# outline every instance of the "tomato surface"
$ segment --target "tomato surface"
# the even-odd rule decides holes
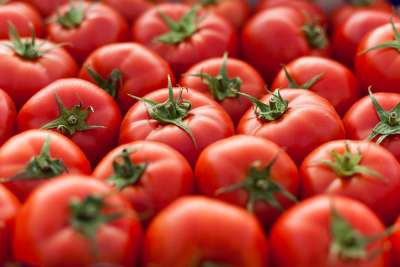
[[[129,22],[133,22],[141,15],[147,10],[154,6],[154,4],[165,2],[167,1],[165,0],[103,0],[104,3],[112,7],[125,17]]]
[[[16,125],[15,121],[17,115],[15,105],[12,100],[5,91],[4,91],[0,89],[0,142],[0,146],[8,139],[12,136],[15,130],[15,125]]]

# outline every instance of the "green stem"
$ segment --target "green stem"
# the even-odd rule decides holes
[[[36,44],[36,34],[34,29],[32,27],[32,37],[22,40],[19,34],[14,25],[10,22],[8,22],[8,28],[10,41],[12,45],[8,47],[13,50],[19,57],[25,60],[34,61],[42,57],[46,53],[50,50],[41,50],[41,44]]]
[[[89,76],[94,80],[97,85],[105,91],[111,96],[115,99],[117,97],[118,91],[121,86],[122,82],[122,74],[120,70],[118,69],[113,69],[109,76],[105,78],[103,78],[103,77],[88,66],[87,65],[86,70]]]
[[[324,29],[316,20],[312,19],[309,20],[311,21],[307,23],[303,26],[302,30],[308,42],[308,45],[313,49],[322,49],[326,48],[329,42],[327,36],[327,35]]]
[[[312,77],[311,79],[306,82],[302,84],[298,84],[297,82],[289,72],[285,65],[282,65],[286,78],[287,79],[289,84],[289,88],[299,89],[303,89],[308,90],[319,81],[321,80],[321,79],[324,75],[324,73],[321,73]]]
[[[63,28],[67,29],[71,29],[78,28],[82,23],[84,19],[84,6],[82,0],[76,7],[73,2],[74,1],[70,1],[69,9],[62,15],[57,11],[57,23],[61,25]]]
[[[395,40],[385,42],[381,44],[374,46],[363,51],[358,54],[361,55],[362,55],[371,51],[379,49],[393,48],[394,49],[398,52],[400,52],[400,33],[396,26],[392,17],[390,20],[390,23],[393,31],[394,39]]]

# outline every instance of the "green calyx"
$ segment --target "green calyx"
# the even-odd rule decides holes
[[[103,77],[88,66],[87,65],[86,70],[89,76],[94,80],[97,85],[105,91],[111,96],[115,99],[117,97],[118,91],[121,86],[122,82],[122,74],[120,70],[118,69],[113,69],[111,73],[110,73],[108,77],[104,78]]]
[[[381,44],[374,46],[363,51],[358,54],[361,55],[369,52],[375,50],[379,49],[392,48],[397,50],[397,52],[400,52],[400,33],[395,24],[394,25],[393,16],[390,21],[390,23],[392,27],[394,38],[394,40],[385,42]]]
[[[74,106],[70,109],[66,109],[58,95],[55,96],[58,105],[60,116],[56,119],[42,126],[42,129],[55,129],[63,134],[71,136],[80,131],[84,131],[99,128],[105,128],[102,126],[88,125],[86,121],[90,113],[94,112],[92,107],[83,108],[82,103]]]
[[[27,60],[33,61],[41,57],[50,50],[42,50],[41,45],[36,43],[36,34],[33,28],[32,31],[32,37],[22,40],[18,32],[13,24],[9,22],[8,27],[9,37],[12,44],[9,48],[13,50],[15,54],[16,54],[21,58]]]
[[[211,76],[210,74],[206,73],[193,74],[192,76],[201,78],[203,83],[207,85],[209,90],[212,95],[214,99],[220,102],[227,98],[237,98],[242,82],[239,77],[235,77],[231,79],[227,76],[227,66],[228,54],[224,53],[223,59],[219,74],[216,76]]]
[[[83,2],[81,2],[77,5],[76,5],[71,1],[70,6],[69,4],[69,9],[62,15],[58,13],[57,16],[56,20],[59,25],[66,29],[72,29],[77,28],[80,26],[84,19],[84,9]]]
[[[124,189],[124,188],[128,186],[137,184],[146,170],[148,163],[134,164],[131,159],[130,156],[132,152],[125,148],[113,161],[113,166],[114,174],[106,180],[107,182],[113,185],[116,189],[120,191]]]
[[[195,146],[198,146],[191,130],[184,121],[185,118],[189,116],[189,113],[192,108],[191,102],[187,100],[183,100],[182,94],[184,89],[182,89],[178,98],[176,99],[174,95],[172,84],[170,76],[168,76],[168,85],[169,97],[165,102],[161,103],[156,102],[149,99],[141,98],[131,95],[130,96],[139,101],[143,102],[147,106],[147,110],[150,117],[162,124],[170,124],[174,125],[178,127],[187,133],[190,137]]]
[[[305,89],[307,90],[309,89],[319,81],[321,80],[321,79],[324,75],[324,73],[319,73],[321,74],[316,75],[306,82],[302,84],[298,84],[296,80],[293,78],[287,69],[285,65],[282,66],[286,77],[289,83],[289,88],[301,89]]]
[[[200,264],[200,267],[230,267],[230,265],[225,264],[221,264],[209,261],[205,262],[204,262]]]
[[[216,192],[217,195],[225,193],[233,192],[239,190],[245,190],[248,194],[247,204],[246,206],[249,211],[253,212],[255,203],[258,201],[262,201],[268,204],[278,210],[282,211],[284,209],[276,198],[275,194],[281,194],[293,202],[297,202],[296,197],[289,192],[277,182],[272,179],[271,170],[277,159],[279,154],[271,160],[267,165],[268,166],[263,167],[259,161],[254,162],[252,166],[250,167],[244,180],[238,183],[230,185],[229,186],[220,188]]]
[[[385,111],[381,106],[369,88],[369,93],[370,97],[380,121],[373,129],[371,133],[368,138],[370,140],[377,138],[376,143],[381,144],[388,136],[396,135],[400,134],[400,102],[390,111]]]
[[[202,6],[215,5],[219,3],[219,0],[201,0],[200,3]]]
[[[307,23],[303,26],[302,30],[307,40],[309,46],[313,49],[321,49],[325,48],[328,44],[328,39],[325,31],[323,27],[314,21],[310,21],[312,22]]]
[[[362,7],[369,6],[373,4],[374,4],[375,0],[350,0],[350,4],[353,6],[358,7]]]
[[[165,24],[169,27],[170,31],[160,36],[156,37],[156,41],[164,43],[171,45],[177,45],[181,43],[192,36],[197,30],[197,15],[200,8],[199,6],[195,6],[177,22],[170,17],[165,14],[160,10],[159,13],[161,17]]]

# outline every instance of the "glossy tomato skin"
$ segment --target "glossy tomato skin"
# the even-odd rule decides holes
[[[147,10],[153,7],[155,3],[161,3],[167,1],[165,0],[154,0],[150,1],[146,0],[104,0],[103,2],[108,5],[112,7],[125,17],[129,22],[133,22],[142,14]]]
[[[292,159],[276,145],[271,142],[257,137],[241,135],[237,135],[232,137],[221,140],[207,147],[200,155],[195,168],[195,174],[199,192],[210,197],[215,197],[219,199],[245,208],[247,203],[249,194],[243,190],[238,190],[234,192],[216,195],[218,189],[242,182],[245,178],[253,164],[260,162],[265,168],[275,157],[279,157],[272,167],[271,175],[272,179],[294,196],[298,195],[299,185],[299,180],[297,168]],[[274,208],[265,202],[258,201],[254,208],[255,215],[265,227],[269,228],[282,212]],[[279,193],[276,193],[276,198],[285,210],[295,203]]]
[[[122,86],[118,89],[117,100],[120,108],[124,114],[136,101],[128,94],[140,97],[153,91],[164,87],[167,82],[168,74],[174,83],[174,75],[168,63],[154,52],[141,45],[134,43],[122,43],[104,46],[94,51],[87,59],[84,63],[79,75],[83,79],[88,80],[93,82],[87,71],[88,66],[101,76],[105,78],[109,76],[113,70],[117,69],[121,72],[122,78]]]
[[[335,108],[339,115],[343,116],[345,112],[349,109],[351,105],[359,99],[361,95],[361,91],[357,80],[354,74],[345,66],[333,60],[319,57],[301,57],[289,63],[286,67],[290,74],[299,85],[304,84],[314,77],[321,74],[323,75],[320,80],[308,89],[327,99]],[[283,68],[276,77],[272,85],[272,88],[286,88],[290,85],[286,77]]]
[[[183,121],[192,130],[196,145],[186,132],[174,125],[163,125],[150,117],[147,110],[147,106],[141,102],[134,105],[128,112],[122,121],[119,142],[123,144],[134,141],[143,140],[155,141],[167,144],[182,154],[189,162],[193,167],[202,149],[215,141],[234,135],[234,130],[233,123],[229,116],[218,103],[200,93],[190,89],[187,91],[180,88],[174,88],[174,95],[176,99],[182,91],[183,100],[190,100],[192,107],[189,114]],[[159,103],[166,101],[168,97],[168,89],[161,89],[143,97]]]
[[[15,122],[17,114],[16,110],[15,105],[12,100],[5,91],[4,91],[0,89],[0,115],[1,113],[0,120],[0,146],[8,139],[11,137],[15,130]]]
[[[0,178],[7,178],[13,177],[25,169],[30,160],[34,157],[39,155],[46,140],[49,139],[50,151],[50,157],[61,160],[64,165],[67,169],[69,174],[91,174],[91,169],[90,164],[86,157],[79,147],[70,140],[62,135],[51,131],[41,130],[30,130],[14,136],[5,143],[0,149]],[[25,201],[34,189],[45,183],[49,179],[43,178],[44,179],[11,181],[3,184],[22,202]]]
[[[279,119],[271,122],[267,122],[259,118],[255,115],[253,107],[248,110],[241,119],[237,128],[237,133],[241,134],[257,136],[271,141],[284,148],[291,158],[299,165],[306,156],[313,150],[320,145],[331,140],[343,139],[345,135],[344,127],[340,118],[329,102],[315,93],[300,89],[284,89],[279,91],[283,98],[289,101],[289,110]],[[266,104],[271,96],[267,95],[260,100]]]
[[[59,11],[58,11],[52,15],[53,21],[47,25],[46,30],[48,39],[56,43],[68,43],[68,46],[65,47],[78,62],[83,62],[89,54],[97,48],[107,44],[125,41],[128,35],[128,26],[124,18],[112,8],[100,3],[91,3],[83,2],[79,5],[82,5],[84,10],[84,18],[81,24],[76,28],[70,29],[64,27],[56,21],[56,17],[60,14],[64,14],[71,8],[71,4],[68,3],[60,7]]]
[[[37,129],[58,118],[60,114],[56,99],[57,95],[68,110],[81,103],[85,109],[90,108],[94,111],[90,112],[86,122],[88,126],[102,126],[97,128],[77,132],[69,137],[73,142],[79,146],[93,165],[99,161],[116,143],[121,117],[118,107],[114,100],[106,92],[94,85],[86,81],[79,79],[61,79],[51,84],[32,97],[21,109],[17,117],[17,126],[19,132],[25,131],[29,129]]]
[[[236,77],[240,78],[241,82],[240,91],[253,96],[259,98],[266,92],[265,83],[260,74],[251,66],[245,62],[237,59],[228,59],[226,67],[227,69],[227,76],[232,79]],[[181,86],[191,88],[212,97],[212,95],[207,85],[203,83],[202,79],[198,77],[193,77],[192,74],[206,73],[212,76],[217,76],[220,72],[221,67],[223,62],[223,58],[213,58],[201,62],[195,65],[188,70],[184,76],[183,74],[180,84]],[[231,117],[235,125],[236,125],[245,112],[252,104],[244,97],[238,97],[236,98],[225,98],[222,102],[217,100]]]
[[[304,201],[294,207],[281,216],[272,229],[270,238],[271,250],[274,266],[285,267],[351,267],[355,266],[360,267],[390,267],[389,256],[389,251],[384,249],[381,253],[367,260],[357,261],[344,261],[331,256],[329,252],[332,239],[330,227],[332,203],[343,218],[357,231],[366,236],[371,236],[384,232],[384,227],[380,221],[373,212],[360,202],[348,198],[336,196],[319,196]],[[366,251],[371,254],[375,249],[383,248],[385,244],[388,245],[387,239],[383,237],[382,241],[374,242]]]
[[[72,175],[59,178],[51,181],[34,192],[18,214],[13,244],[15,259],[24,263],[36,266],[56,267],[88,266],[98,263],[105,262],[129,267],[134,266],[137,259],[141,241],[141,227],[136,215],[127,201],[118,194],[114,194],[110,187],[103,183],[87,176]],[[103,196],[107,206],[104,210],[105,214],[120,213],[124,216],[102,225],[97,229],[95,242],[97,246],[98,254],[94,254],[89,240],[71,226],[69,206],[72,198],[81,200],[90,195]],[[48,215],[51,210],[51,216]]]
[[[268,267],[267,242],[261,226],[253,216],[241,209],[219,201],[203,197],[185,197],[176,201],[165,209],[153,220],[146,233],[145,237],[143,267],[158,266],[172,266],[176,267],[199,266],[205,262],[210,262],[238,267],[242,266],[251,267]]]
[[[8,93],[16,105],[18,109],[32,96],[37,92],[52,82],[58,79],[67,78],[75,76],[77,72],[77,67],[76,63],[70,55],[62,48],[58,47],[54,44],[47,41],[37,39],[36,42],[40,46],[42,51],[48,51],[41,57],[32,61],[26,60],[18,56],[10,47],[12,44],[8,41],[0,41],[0,87]]]
[[[178,20],[188,12],[191,8],[187,5],[174,3],[162,4],[147,11],[137,20],[132,29],[133,40],[146,46],[156,52],[168,62],[176,74],[180,75],[193,65],[203,60],[214,57],[221,56],[224,52],[228,52],[231,56],[235,56],[237,51],[237,37],[234,28],[224,19],[212,13],[208,13],[204,11],[200,11],[197,16],[198,22],[197,31],[189,38],[177,45],[172,45],[156,41],[157,37],[168,32],[169,29],[160,16],[159,11],[163,12],[174,20]]]
[[[138,141],[120,146],[116,148],[105,156],[97,166],[92,175],[98,179],[106,182],[111,176],[115,174],[112,164],[116,157],[125,149],[132,152],[130,156],[131,161],[136,164],[147,164],[145,171],[137,184],[131,185],[124,188],[119,192],[129,200],[136,212],[144,217],[143,219],[147,222],[165,207],[179,197],[193,193],[194,189],[194,179],[192,170],[189,164],[183,156],[173,149],[168,146],[161,143],[146,141]]]

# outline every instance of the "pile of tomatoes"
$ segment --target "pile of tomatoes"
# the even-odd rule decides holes
[[[0,0],[0,265],[36,267],[136,266],[151,267],[400,267],[400,19],[391,5],[382,0],[351,0],[327,15],[311,0],[261,0],[255,8],[245,0],[125,0],[79,1],[59,0]]]

